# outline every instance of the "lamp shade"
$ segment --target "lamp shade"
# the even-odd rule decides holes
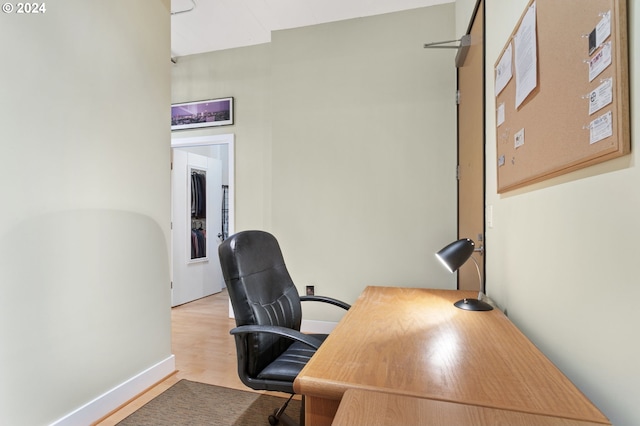
[[[436,256],[448,270],[452,273],[459,269],[471,256],[474,253],[475,245],[471,239],[465,238],[456,241],[446,246],[436,253]]]

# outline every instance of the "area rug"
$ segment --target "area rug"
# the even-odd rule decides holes
[[[227,426],[254,426],[269,425],[268,417],[273,411],[284,403],[285,399],[276,396],[232,389],[184,380],[178,382],[120,422],[118,426],[179,426],[183,425],[196,426],[214,425]],[[299,419],[301,404],[299,400],[292,400],[285,412],[294,419]]]

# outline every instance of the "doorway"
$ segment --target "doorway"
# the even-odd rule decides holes
[[[234,134],[184,138],[172,137],[172,155],[171,189],[172,195],[171,260],[171,306],[177,306],[221,291],[224,285],[216,248],[226,237],[234,232]]]

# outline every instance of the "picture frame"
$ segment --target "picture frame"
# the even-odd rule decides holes
[[[171,130],[180,130],[206,127],[230,125],[234,123],[234,97],[222,98],[172,104],[171,109]]]

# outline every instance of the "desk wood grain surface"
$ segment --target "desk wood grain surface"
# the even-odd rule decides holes
[[[345,392],[332,426],[376,426],[399,425],[422,425],[439,426],[464,425],[555,426],[597,426],[602,424],[592,422],[490,408],[406,396],[381,392],[368,391],[357,389],[350,389]]]
[[[306,397],[307,426],[330,425],[343,395],[347,389],[363,389],[444,401],[608,424],[608,420],[510,321],[501,311],[471,312],[454,308],[453,303],[463,297],[476,297],[476,292],[387,287],[367,287],[294,382],[294,390]]]

